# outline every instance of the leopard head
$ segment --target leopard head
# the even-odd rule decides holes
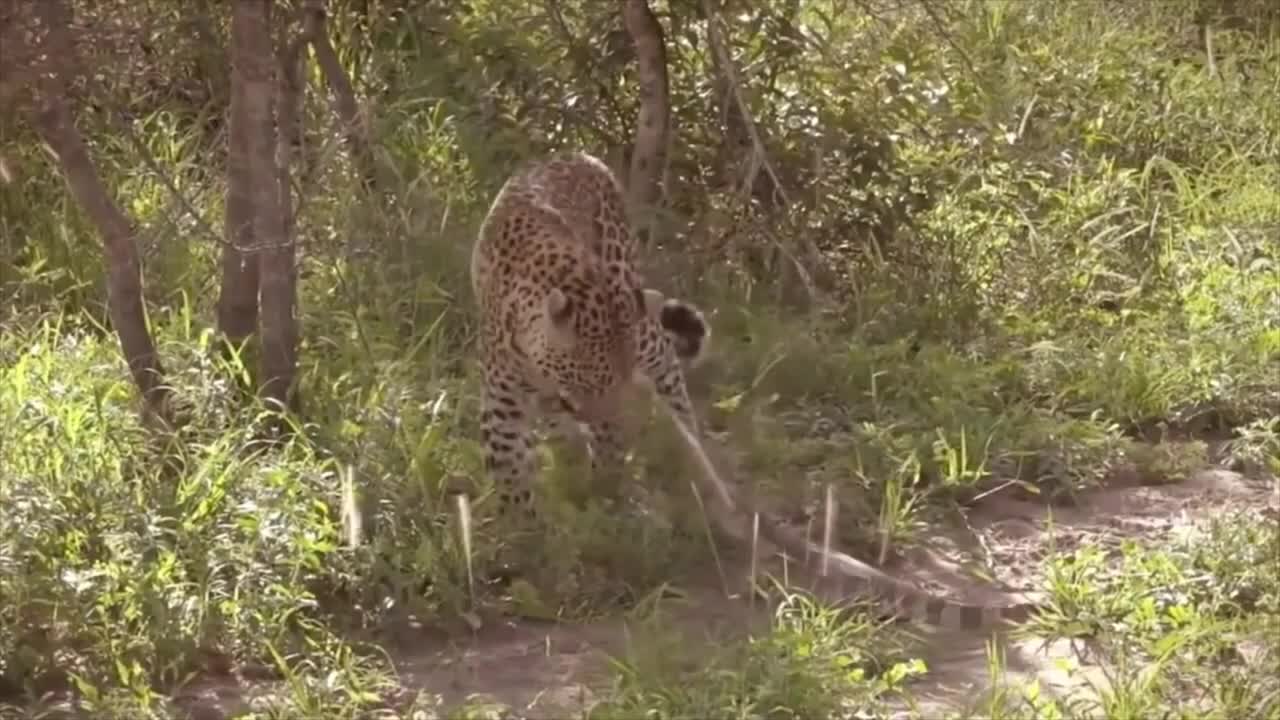
[[[585,267],[579,272],[567,273],[546,289],[530,330],[522,345],[543,389],[557,395],[565,410],[584,419],[614,416],[618,410],[622,395],[634,372],[637,354],[635,326],[647,317],[659,318],[665,298],[658,291],[636,287],[595,267]]]

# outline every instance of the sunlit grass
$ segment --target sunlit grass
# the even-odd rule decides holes
[[[187,425],[172,434],[143,429],[118,345],[106,323],[103,260],[97,239],[34,137],[5,134],[4,155],[22,181],[0,184],[0,697],[0,716],[73,704],[96,718],[174,718],[173,691],[224,664],[270,670],[280,691],[258,703],[256,717],[432,717],[445,713],[436,697],[394,697],[400,685],[377,633],[402,621],[483,629],[499,613],[582,622],[632,611],[632,640],[592,717],[885,717],[929,671],[866,616],[829,610],[801,593],[786,594],[768,629],[703,642],[658,609],[664,591],[699,579],[721,587],[734,568],[687,482],[696,468],[662,415],[636,403],[632,475],[645,484],[645,511],[621,513],[600,500],[574,447],[548,449],[541,497],[553,522],[541,537],[514,537],[496,517],[481,460],[468,251],[491,194],[520,159],[549,142],[500,107],[499,130],[475,119],[493,103],[455,82],[475,70],[489,93],[538,93],[525,81],[496,83],[465,53],[439,53],[413,32],[376,52],[370,66],[408,82],[377,103],[374,138],[390,175],[387,198],[375,202],[355,191],[333,138],[322,137],[299,201],[302,388],[306,410],[291,441],[269,449],[258,441],[264,412],[249,394],[256,352],[228,360],[213,350],[223,180],[213,171],[214,139],[169,109],[88,128],[104,179],[138,226],[151,327]],[[1067,503],[1128,463],[1144,485],[1180,482],[1217,459],[1253,477],[1280,476],[1280,224],[1276,42],[1221,31],[1216,77],[1199,65],[1202,48],[1178,49],[1189,13],[1151,5],[1108,17],[1087,4],[973,3],[938,17],[906,9],[893,33],[835,3],[804,3],[803,61],[748,73],[752,93],[774,162],[802,179],[804,218],[778,218],[777,227],[815,237],[845,284],[820,315],[774,304],[776,280],[725,263],[712,281],[679,280],[712,313],[713,356],[689,377],[704,420],[760,498],[812,523],[837,500],[839,523],[825,540],[882,563],[931,539],[932,524],[994,492]],[[1280,633],[1275,518],[1245,507],[1194,535],[1110,552],[1093,545],[1051,555],[1043,568],[1051,609],[1029,628],[1041,636],[1090,640],[1108,683],[1089,696],[1057,698],[1038,688],[1004,689],[974,702],[973,712],[995,718],[1278,717],[1274,634]],[[705,107],[707,69],[681,44],[672,67],[682,145],[673,166],[673,213],[714,214],[739,201],[688,181],[720,138]],[[449,32],[504,47],[502,73],[551,72],[550,64],[517,59],[541,38],[498,22],[504,6],[481,2]],[[557,117],[556,142],[594,143],[623,130],[569,116]],[[491,582],[501,555],[514,547],[530,557],[529,573],[508,587]],[[928,199],[905,218],[875,214],[913,192]],[[894,159],[865,176],[860,164],[890,136]],[[537,118],[566,103],[554,93],[530,99]],[[743,233],[732,239],[791,246],[796,238]],[[329,121],[323,95],[307,105],[314,128]],[[488,716],[496,707],[479,698],[457,716]],[[673,255],[700,236],[661,238]],[[752,546],[751,583],[768,588]],[[808,170],[816,147],[835,169]]]

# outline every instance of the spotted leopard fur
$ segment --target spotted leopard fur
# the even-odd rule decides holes
[[[481,316],[480,347],[483,382],[481,426],[486,468],[495,482],[500,514],[536,518],[531,489],[536,476],[535,419],[559,409],[585,428],[595,481],[617,483],[622,467],[621,400],[624,390],[635,378],[651,382],[660,399],[692,427],[696,427],[681,362],[695,362],[705,350],[710,332],[701,312],[695,306],[646,287],[635,268],[636,240],[627,221],[621,188],[614,174],[600,160],[583,153],[568,153],[536,163],[513,176],[498,193],[481,228],[472,256],[471,277]]]

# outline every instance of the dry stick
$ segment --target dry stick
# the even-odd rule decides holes
[[[750,602],[749,609],[754,610],[757,588],[758,559],[759,529],[760,517],[757,511],[753,516],[751,548],[750,583],[749,582]]]
[[[783,552],[781,556],[783,564],[783,583],[784,587],[790,587],[789,568],[789,555]]]
[[[464,493],[459,493],[456,498],[459,521],[459,531],[464,555],[467,577],[469,600],[474,608],[475,601],[472,543],[472,527],[471,514],[468,496]]]
[[[1020,480],[1015,478],[1006,481],[994,487],[975,496],[966,503],[970,506],[975,505],[982,500],[1013,486],[1022,484]]]
[[[811,513],[806,520],[805,539],[806,537],[805,552],[803,560],[803,565],[807,568],[810,564],[810,542],[808,542],[812,537],[813,518]]]
[[[1016,135],[1016,139],[1020,141],[1024,137],[1029,120],[1038,100],[1038,93],[1031,98],[1026,108],[1020,121]]]
[[[1204,38],[1204,49],[1206,54],[1207,62],[1206,68],[1208,76],[1216,79],[1218,75],[1214,49],[1213,44],[1213,35],[1211,25],[1206,21],[1203,34]]]
[[[691,482],[691,487],[703,518],[704,528],[717,570],[722,583],[726,598],[732,598],[732,592],[719,555],[710,523],[707,517],[707,510],[696,483]]]
[[[360,510],[355,489],[354,474],[354,467],[348,463],[341,472],[342,476],[342,491],[341,516],[348,545],[353,548],[357,547],[362,543],[363,531],[363,515]]]
[[[836,517],[836,505],[834,497],[834,484],[828,483],[825,488],[824,531],[822,551],[821,577],[828,577],[832,543]]]

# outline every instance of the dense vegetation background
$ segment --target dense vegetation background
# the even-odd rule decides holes
[[[1213,462],[1262,478],[1280,469],[1280,12],[1264,0],[834,0],[587,2],[340,0],[278,4],[268,18],[265,2],[19,0],[0,12],[0,703],[50,709],[69,695],[94,717],[169,717],[169,692],[192,674],[265,664],[290,682],[261,712],[270,717],[361,717],[386,703],[392,683],[375,629],[407,617],[442,627],[496,610],[574,619],[620,611],[712,561],[713,551],[681,473],[690,472],[661,421],[641,437],[633,462],[656,513],[618,518],[590,499],[572,452],[550,455],[546,500],[564,522],[545,540],[541,573],[508,587],[483,583],[502,544],[479,463],[468,251],[490,199],[513,169],[557,149],[583,149],[606,159],[627,183],[652,283],[703,304],[715,330],[713,357],[691,375],[699,407],[761,495],[799,511],[830,481],[842,503],[842,541],[875,557],[924,541],[943,513],[996,489],[1065,502],[1127,466],[1150,482],[1174,482]],[[1221,717],[1280,717],[1276,678],[1207,664],[1231,628],[1280,632],[1280,572],[1274,521],[1243,512],[1192,551],[1127,549],[1123,564],[1087,553],[1050,558],[1060,612],[1045,631],[1118,637],[1110,653],[1159,660],[1107,711],[1117,718],[1179,713],[1190,687]],[[875,709],[910,666],[870,657],[865,637],[813,609],[725,662],[734,678],[698,686],[629,665],[599,716],[659,708],[669,716],[807,716]],[[1003,710],[1047,719],[1078,711],[1043,699]],[[344,542],[344,508],[361,508],[363,544]],[[474,521],[464,549],[454,496],[470,496]],[[435,712],[421,696],[384,713]],[[1215,577],[1183,593],[1179,577]]]

